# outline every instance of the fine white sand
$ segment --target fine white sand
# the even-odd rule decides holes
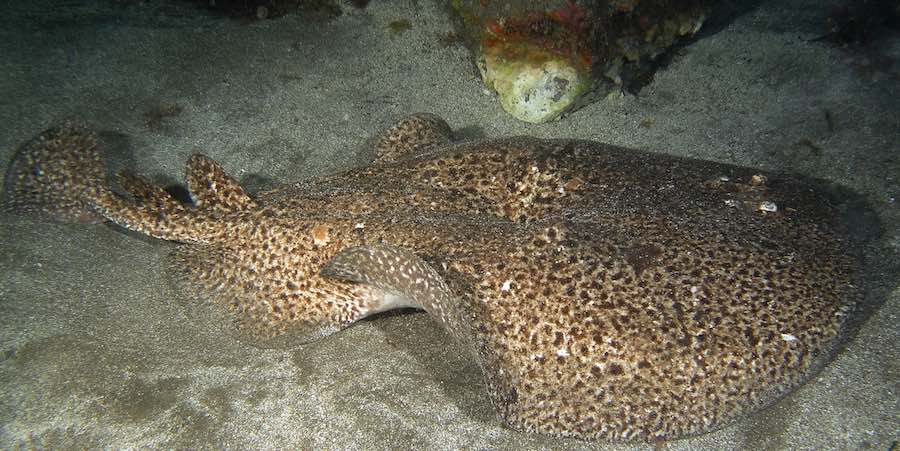
[[[592,139],[652,151],[806,174],[839,182],[865,194],[882,220],[886,236],[867,252],[870,316],[830,365],[813,380],[771,408],[727,428],[698,437],[667,443],[669,449],[889,449],[899,438],[900,293],[897,289],[900,246],[900,36],[893,34],[862,50],[809,41],[822,33],[831,2],[796,0],[763,2],[701,33],[638,95],[618,95],[587,107],[555,123],[531,126],[509,117],[479,83],[467,49],[440,43],[451,27],[443,2],[378,0],[361,10],[345,7],[343,15],[328,22],[294,15],[250,24],[201,14],[183,3],[126,1],[38,2],[4,2],[0,9],[0,155],[7,162],[18,145],[53,124],[75,119],[101,130],[113,161],[166,184],[180,183],[183,163],[191,153],[201,149],[254,190],[368,163],[373,134],[410,112],[427,111],[440,114],[465,137],[520,135]],[[489,404],[478,370],[437,324],[421,313],[390,314],[368,320],[320,342],[289,351],[258,350],[193,325],[163,276],[161,262],[170,245],[110,227],[42,223],[2,214],[0,234],[0,447],[80,448],[84,447],[377,448],[608,448],[612,445],[524,434],[505,429]],[[387,25],[398,18],[410,20],[412,29],[395,35]],[[155,121],[154,110],[180,112]],[[614,445],[624,450],[651,445]]]

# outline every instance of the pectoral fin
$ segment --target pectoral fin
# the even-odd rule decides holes
[[[386,244],[372,245],[346,248],[331,259],[322,269],[320,273],[324,276],[367,285],[380,289],[387,294],[386,299],[403,299],[410,306],[424,309],[443,324],[452,335],[466,340],[468,327],[461,323],[465,320],[457,298],[437,270],[410,250]]]

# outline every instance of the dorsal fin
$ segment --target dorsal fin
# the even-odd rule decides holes
[[[257,205],[238,182],[226,173],[218,163],[202,154],[193,154],[187,162],[186,180],[194,202],[198,209],[204,209],[220,213],[228,213],[256,208]]]
[[[120,187],[132,195],[135,200],[143,204],[149,204],[161,209],[172,211],[182,211],[185,207],[163,188],[153,183],[149,180],[128,170],[124,170],[117,174],[117,182]]]
[[[452,132],[450,127],[443,119],[436,115],[428,113],[417,113],[404,118],[381,134],[378,139],[375,146],[376,158],[376,163],[389,163],[408,158],[425,149],[450,143],[452,139]]]

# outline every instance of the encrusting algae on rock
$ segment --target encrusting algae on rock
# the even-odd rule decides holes
[[[576,0],[540,0],[518,1],[453,0],[449,3],[456,15],[457,33],[469,46],[486,88],[495,91],[504,110],[517,119],[535,124],[555,120],[591,101],[626,90],[636,91],[650,80],[660,64],[660,56],[670,51],[677,42],[696,33],[711,12],[714,2],[710,0],[622,0],[607,2]]]
[[[710,431],[770,403],[804,380],[826,361],[858,296],[857,262],[834,189],[816,180],[625,149],[594,142],[516,138],[453,143],[448,125],[435,115],[415,114],[381,135],[374,165],[285,186],[251,197],[211,159],[197,154],[187,162],[187,182],[194,204],[182,204],[162,189],[135,175],[121,175],[119,184],[129,195],[116,194],[105,182],[102,160],[91,132],[71,126],[48,131],[19,150],[6,176],[6,206],[14,211],[66,220],[106,220],[154,237],[181,243],[171,252],[169,273],[202,325],[230,328],[238,337],[260,346],[291,346],[334,333],[367,316],[398,307],[425,308],[468,350],[483,372],[492,403],[509,426],[520,430],[590,439],[662,440]]]

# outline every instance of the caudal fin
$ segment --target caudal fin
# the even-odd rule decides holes
[[[7,210],[19,214],[65,222],[98,223],[104,219],[93,207],[92,201],[105,186],[106,170],[94,134],[83,128],[68,124],[47,130],[22,146],[16,153],[6,173],[3,190],[3,207]]]
[[[161,239],[206,244],[210,239],[209,215],[201,214],[171,197],[166,191],[137,175],[126,173],[118,175],[119,185],[131,194],[131,199],[114,193],[107,184],[106,167],[94,134],[87,129],[71,125],[66,125],[45,131],[21,147],[16,153],[7,171],[4,183],[2,208],[18,214],[64,222],[98,223],[107,220],[129,229]]]

